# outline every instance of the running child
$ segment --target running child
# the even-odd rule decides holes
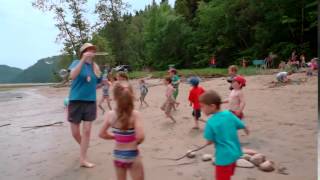
[[[166,99],[166,100],[162,106],[161,105],[161,110],[163,110],[164,111],[166,116],[171,119],[175,124],[176,120],[172,117],[171,112],[176,102],[173,96],[175,90],[171,83],[172,83],[172,79],[170,77],[166,77],[164,80],[164,84],[167,86],[166,91],[166,95],[165,93]]]
[[[115,148],[113,152],[114,161],[114,165],[116,172],[118,180],[127,180],[127,172],[129,172],[133,180],[144,180],[144,172],[141,157],[139,154],[138,146],[143,142],[144,138],[144,134],[142,122],[139,111],[134,110],[134,95],[132,87],[128,82],[123,81],[116,83],[113,90],[114,98],[116,105],[115,110],[110,111],[106,114],[104,123],[100,131],[99,136],[104,139],[109,140],[115,140]],[[107,130],[111,129],[112,133]]]
[[[216,180],[230,180],[232,175],[234,175],[236,166],[236,161],[243,155],[237,131],[239,129],[244,129],[247,135],[249,134],[249,131],[241,120],[240,120],[233,114],[227,110],[220,111],[221,103],[221,99],[219,95],[214,91],[210,90],[201,95],[199,100],[200,102],[201,109],[208,117],[204,132],[204,137],[207,141],[207,144],[215,144],[215,174]]]
[[[143,79],[139,80],[140,98],[140,109],[143,105],[143,102],[147,107],[149,106],[145,100],[145,98],[148,92],[148,88],[146,84],[144,79]]]
[[[198,124],[199,119],[201,116],[201,112],[200,108],[199,99],[200,95],[204,93],[205,92],[203,88],[200,86],[199,85],[199,79],[196,77],[192,77],[189,81],[192,86],[192,88],[189,93],[189,98],[188,98],[190,102],[190,106],[193,106],[193,110],[192,114],[194,118],[195,122],[195,126],[191,129],[199,129],[199,122]]]
[[[179,93],[179,85],[181,81],[179,76],[177,74],[177,70],[173,68],[169,70],[169,74],[172,80],[172,86],[173,86],[175,90],[173,94],[174,99],[176,100]],[[173,108],[175,109],[173,110],[176,110],[176,106],[180,105],[178,104],[180,103],[175,103]]]
[[[232,83],[233,78],[236,76],[237,76],[238,71],[238,67],[236,65],[232,65],[228,67],[228,71],[229,77],[227,78],[227,82],[230,83]],[[232,90],[232,86],[231,85],[229,89]]]
[[[99,107],[102,111],[104,115],[105,111],[105,110],[102,105],[104,101],[107,101],[108,108],[111,110],[112,110],[111,104],[110,103],[111,101],[109,92],[112,84],[111,82],[111,78],[110,76],[106,76],[102,81],[102,96],[99,102],[98,108]]]
[[[228,109],[233,113],[239,118],[242,119],[244,115],[243,112],[245,105],[244,94],[243,96],[242,88],[245,87],[246,83],[246,81],[243,77],[238,75],[234,77],[231,84],[232,90],[227,100],[223,101],[223,103],[228,103]]]

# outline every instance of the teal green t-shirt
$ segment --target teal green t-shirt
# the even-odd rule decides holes
[[[96,88],[101,78],[97,78],[93,71],[93,69],[92,64],[84,63],[81,70],[79,74],[72,82],[69,95],[69,100],[72,101],[76,100],[87,101],[96,101]],[[77,60],[74,60],[68,69],[71,70],[76,67],[76,65],[81,61]],[[87,80],[88,75],[90,77],[90,81]]]
[[[240,142],[238,136],[237,129],[244,129],[245,127],[244,123],[232,113],[228,110],[224,110],[214,114],[209,117],[205,127],[204,134],[204,138],[214,143],[215,145],[215,159],[216,157],[215,164],[217,165],[224,166],[229,165],[235,162],[242,156],[242,152]]]
[[[174,75],[171,79],[172,79],[172,83],[173,87],[177,89],[179,86],[179,81],[180,79],[178,75]]]

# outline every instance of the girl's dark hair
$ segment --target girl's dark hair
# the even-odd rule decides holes
[[[167,81],[170,85],[172,82],[172,81],[171,77],[167,76],[165,77],[165,81]]]
[[[121,129],[126,130],[130,127],[130,118],[134,109],[134,95],[132,86],[127,82],[125,81],[121,81],[123,82],[117,82],[115,85],[113,90],[114,98],[116,102],[117,106],[116,111],[117,117],[117,121],[120,123]]]
[[[208,90],[210,91],[207,91],[200,96],[199,99],[200,102],[206,105],[212,105],[212,104],[216,105],[219,110],[222,103],[221,98],[218,93],[212,90]]]

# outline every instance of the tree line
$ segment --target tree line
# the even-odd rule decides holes
[[[148,69],[161,70],[167,68],[169,64],[175,64],[177,68],[195,68],[208,66],[210,58],[215,55],[218,67],[225,67],[231,64],[238,64],[243,59],[251,60],[256,59],[263,59],[270,53],[278,55],[276,61],[282,60],[286,61],[294,48],[299,53],[304,53],[308,60],[317,54],[317,0],[270,0],[266,1],[258,0],[175,0],[174,8],[170,6],[167,0],[162,0],[159,4],[154,1],[142,10],[133,13],[129,12],[130,5],[122,0],[100,0],[96,2],[94,12],[98,17],[98,21],[89,23],[88,16],[92,15],[88,8],[88,0],[35,0],[32,6],[46,12],[50,11],[55,14],[55,24],[60,31],[56,40],[65,44],[62,52],[64,56],[60,62],[60,67],[66,67],[72,59],[77,57],[79,47],[85,42],[89,41],[98,46],[99,51],[108,52],[108,56],[97,56],[97,61],[100,65],[107,64],[113,66],[119,64],[130,64],[135,70]]]

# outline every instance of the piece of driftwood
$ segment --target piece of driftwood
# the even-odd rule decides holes
[[[2,124],[4,125],[0,125],[0,127],[8,126],[12,124]]]
[[[61,121],[57,122],[48,124],[33,126],[21,127],[24,128],[33,128],[31,129],[46,127],[57,125],[60,125],[64,123]]]
[[[207,146],[209,145],[207,144],[204,145],[199,147],[193,150],[187,152],[187,153],[180,157],[176,158],[155,158],[153,159],[164,160],[170,160],[177,161],[182,159],[186,157],[187,157],[188,154],[194,152],[198,151],[206,147]]]
[[[165,167],[178,166],[188,165],[193,164],[197,162],[198,161],[194,160],[190,162],[186,162],[177,164],[173,164],[160,166],[158,167]]]

